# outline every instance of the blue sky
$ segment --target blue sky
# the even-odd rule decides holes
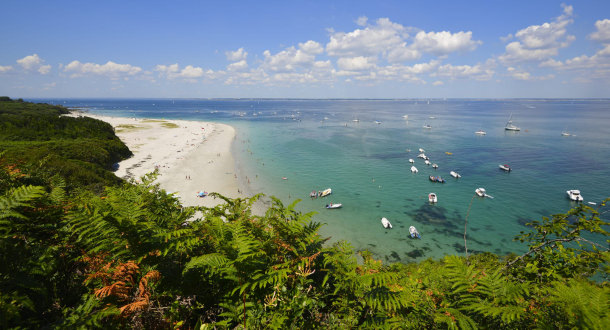
[[[227,97],[380,98],[434,98],[591,97],[610,97],[610,1],[405,1],[285,1],[4,1],[0,28],[0,94],[15,97],[128,97],[206,98]]]

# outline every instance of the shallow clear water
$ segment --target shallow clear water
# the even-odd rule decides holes
[[[468,222],[468,251],[519,252],[525,248],[512,240],[520,231],[528,229],[522,224],[551,214],[564,212],[574,205],[566,197],[566,189],[580,189],[586,201],[598,202],[610,195],[610,100],[429,100],[352,100],[170,100],[140,99],[136,100],[54,99],[41,101],[85,108],[90,111],[106,115],[217,121],[233,125],[238,131],[234,149],[244,182],[250,181],[248,190],[277,196],[287,204],[300,197],[299,210],[319,212],[314,219],[326,224],[320,232],[332,241],[349,240],[356,249],[367,249],[385,260],[406,262],[463,252],[464,219],[472,201]],[[310,199],[309,192],[331,187],[334,193],[328,198]],[[417,157],[419,148],[424,148],[432,163],[440,165],[437,171]],[[409,225],[415,225],[423,236],[421,240],[408,239]],[[520,132],[505,131],[503,127],[511,114]],[[473,198],[476,187],[484,187],[493,198]],[[382,229],[380,217],[387,217],[394,226],[393,230]],[[439,175],[446,179],[446,184],[429,182],[428,175]],[[435,206],[428,203],[427,194],[435,191],[439,201]],[[328,210],[323,207],[330,202],[344,204],[342,209]],[[411,174],[408,158],[413,158],[420,173]],[[509,174],[498,169],[498,165],[507,163],[514,169]],[[463,178],[455,179],[448,174],[452,170],[460,172]],[[473,133],[481,128],[488,134],[480,137]],[[560,136],[565,129],[576,136]],[[422,128],[429,123],[432,129]]]

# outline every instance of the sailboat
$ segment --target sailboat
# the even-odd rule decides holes
[[[505,130],[512,131],[520,131],[520,128],[514,125],[512,121],[512,114],[511,114],[507,123],[505,127]]]

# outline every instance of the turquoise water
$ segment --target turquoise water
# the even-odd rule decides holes
[[[35,100],[86,108],[90,111],[106,115],[216,121],[233,125],[238,130],[234,150],[243,182],[249,181],[248,190],[277,196],[287,203],[301,198],[298,208],[303,211],[316,211],[315,221],[326,223],[320,233],[334,241],[346,239],[357,249],[368,249],[383,260],[407,262],[464,252],[464,219],[472,201],[468,222],[468,251],[489,251],[501,254],[524,251],[524,246],[513,241],[514,236],[527,229],[525,223],[551,214],[564,212],[574,205],[566,197],[566,189],[580,189],[586,201],[599,202],[610,195],[610,100],[282,100],[281,100],[72,100]],[[328,198],[310,199],[309,192],[331,187],[334,193]],[[424,148],[431,161],[440,165],[435,171],[417,157],[419,148]],[[521,132],[506,132],[503,127],[511,114]],[[421,240],[408,239],[409,225],[415,225],[423,236]],[[484,187],[493,198],[473,198],[476,187]],[[380,217],[387,217],[395,227],[386,231],[380,224]],[[446,184],[429,182],[428,175],[439,175],[446,179]],[[429,205],[426,195],[435,191],[439,200],[436,205]],[[330,202],[344,204],[342,209],[328,210],[323,207]],[[411,174],[408,158],[413,158],[420,173]],[[514,169],[509,174],[499,170],[498,165],[507,163]],[[452,169],[460,172],[463,178],[455,179],[448,174]],[[481,128],[488,134],[480,137],[473,133]],[[560,136],[566,129],[575,136]],[[430,124],[432,129],[424,129],[423,124]]]

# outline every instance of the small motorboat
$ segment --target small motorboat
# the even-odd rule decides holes
[[[437,203],[437,195],[434,193],[429,193],[429,202],[432,203]]]
[[[579,190],[568,190],[566,192],[570,200],[580,202],[584,201],[583,200],[583,198]]]
[[[421,239],[421,235],[420,234],[414,226],[410,226],[409,229],[410,237],[412,238],[416,238]]]
[[[511,171],[511,167],[509,165],[505,164],[501,165],[499,165],[499,167],[502,171],[503,170],[507,172],[510,172]]]
[[[332,189],[330,188],[328,188],[324,190],[320,193],[320,197],[325,197],[331,194],[332,193]]]
[[[485,197],[487,196],[486,191],[485,189],[480,187],[475,190],[475,193],[480,197]]]
[[[430,174],[429,179],[431,182],[436,182],[436,177],[431,175]]]
[[[342,204],[340,203],[331,203],[324,206],[328,209],[337,209],[342,207]]]
[[[431,129],[432,128],[431,125],[427,124],[426,124],[422,127],[426,129]]]
[[[428,160],[424,160],[426,161],[424,162],[426,165],[430,165],[432,163]]]
[[[520,128],[513,124],[512,119],[512,114],[511,114],[507,123],[505,127],[505,130],[510,131],[520,131]]]
[[[427,156],[423,153],[420,154],[416,157],[420,158],[425,159],[426,157]]]
[[[414,166],[411,166],[411,172],[414,173],[418,173],[418,169]]]
[[[435,162],[433,165],[432,163],[432,168],[437,169],[438,167],[438,166]]]
[[[445,181],[442,177],[438,176],[436,178],[436,182],[443,183],[445,183]]]
[[[381,122],[376,120],[373,122],[379,125],[381,124]]]
[[[458,173],[454,171],[450,171],[450,175],[455,178],[461,178],[461,175]]]
[[[314,190],[314,191],[311,192],[309,196],[312,198],[316,198],[318,196],[318,192]]]
[[[419,148],[419,152],[422,153],[426,152],[425,151],[423,148]]]
[[[479,130],[474,133],[477,135],[486,135],[486,132],[482,130]]]
[[[414,160],[413,159],[409,159],[409,163],[414,163]]]
[[[388,229],[392,229],[392,225],[388,219],[384,217],[382,217],[381,220],[381,222],[384,228]]]

